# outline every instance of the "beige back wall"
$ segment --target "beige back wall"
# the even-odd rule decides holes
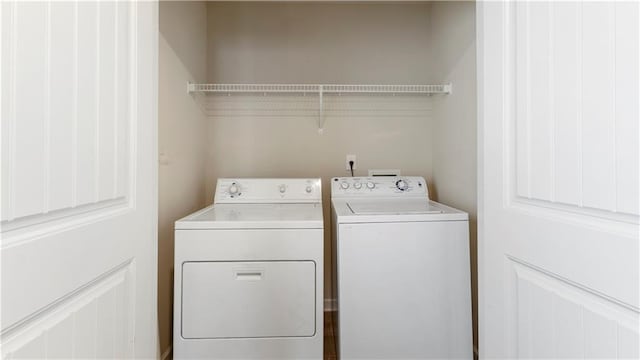
[[[208,3],[208,80],[217,83],[308,83],[421,84],[429,82],[430,68],[428,4],[245,3]],[[366,175],[368,169],[400,168],[404,174],[419,175],[431,179],[431,127],[429,98],[423,97],[414,99],[386,97],[343,97],[329,106],[336,109],[327,115],[324,134],[319,136],[316,126],[317,120],[307,106],[308,99],[261,98],[232,96],[238,101],[253,111],[219,111],[209,118],[207,172],[207,201],[211,202],[216,179],[220,177],[321,177],[323,181],[326,229],[330,229],[329,179],[333,176],[346,176],[345,154],[357,155],[357,175]],[[330,231],[325,232],[325,298],[332,298],[331,292]],[[393,111],[401,108],[402,100],[411,108],[411,112]],[[215,99],[214,108],[225,107],[224,99]]]
[[[301,3],[209,2],[208,7],[208,42],[207,76],[211,83],[374,83],[419,84],[428,81],[431,55],[428,44],[428,3],[385,4],[381,3]]]
[[[160,1],[159,14],[159,22],[160,32],[175,54],[186,71],[193,77],[192,80],[200,82],[206,82],[207,72],[207,7],[205,1]]]
[[[477,215],[477,133],[476,89],[475,2],[433,2],[431,8],[431,43],[433,54],[432,69],[435,81],[454,83],[454,91],[450,96],[434,98],[433,107],[433,170],[434,194],[439,201],[461,209],[469,213],[472,287],[474,326],[474,343],[477,349]]]
[[[160,25],[159,50],[158,103],[159,136],[158,145],[160,163],[158,169],[159,175],[158,254],[158,309],[160,348],[161,353],[165,354],[171,347],[173,283],[174,221],[202,207],[205,201],[205,177],[206,133],[207,121],[199,106],[186,91],[186,81],[204,81],[206,45],[206,5],[202,2],[163,2],[159,5]]]

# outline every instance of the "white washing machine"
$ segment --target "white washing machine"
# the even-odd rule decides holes
[[[427,184],[423,178],[386,176],[361,178],[332,178],[333,253],[336,270],[333,284],[338,310],[334,319],[339,357],[345,359],[473,359],[472,337],[470,267],[468,214],[429,200]]]
[[[182,219],[175,223],[174,326],[174,358],[225,359],[230,358],[253,359],[323,359],[323,221],[320,179],[219,179],[216,188],[214,204]]]

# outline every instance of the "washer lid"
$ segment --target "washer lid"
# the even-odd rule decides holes
[[[175,222],[175,229],[253,229],[260,228],[264,229],[301,228],[323,228],[322,204],[215,204]]]
[[[360,215],[390,215],[413,214],[437,214],[444,213],[443,210],[422,199],[405,199],[401,200],[369,201],[364,200],[354,201],[349,201],[347,204],[353,214]]]
[[[391,199],[387,198],[371,199],[342,199],[334,198],[332,201],[332,208],[337,218],[337,223],[341,224],[358,223],[407,222],[455,221],[468,221],[468,214],[457,209],[430,200],[418,199]]]

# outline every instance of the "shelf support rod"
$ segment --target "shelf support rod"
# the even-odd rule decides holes
[[[323,93],[323,85],[319,85],[319,98],[318,127],[318,132],[319,134],[323,134],[324,118],[324,114]]]

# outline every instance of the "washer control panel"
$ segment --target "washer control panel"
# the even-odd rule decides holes
[[[332,197],[426,197],[428,200],[428,188],[425,179],[421,177],[409,176],[377,176],[373,177],[336,177],[331,180]]]
[[[321,179],[299,179],[295,178],[271,179],[241,178],[236,179],[224,178],[220,178],[217,182],[216,191],[214,197],[214,203],[296,203],[321,202]]]

